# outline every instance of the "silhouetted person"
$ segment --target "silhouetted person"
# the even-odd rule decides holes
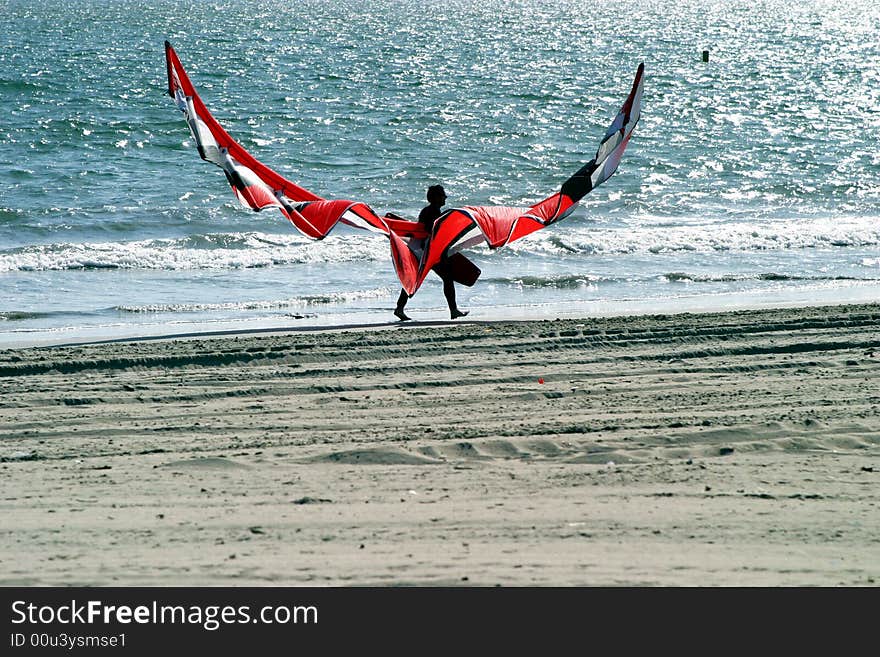
[[[422,209],[418,220],[426,230],[428,235],[423,242],[423,248],[427,249],[436,219],[442,214],[442,210],[447,198],[444,188],[440,185],[432,185],[427,190],[427,200],[430,204]],[[443,281],[443,290],[450,312],[451,320],[467,315],[469,311],[462,311],[457,308],[454,281],[446,256],[432,269]],[[403,311],[410,296],[402,288],[401,290],[394,313],[402,322],[410,319]]]

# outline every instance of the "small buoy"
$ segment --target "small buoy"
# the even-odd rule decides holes
[[[709,60],[709,50],[703,50],[702,53],[702,61],[704,62],[708,62]]]
[[[539,384],[544,384],[544,380],[543,378],[539,378],[538,381]]]

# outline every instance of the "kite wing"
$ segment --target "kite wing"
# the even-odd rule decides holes
[[[426,253],[421,260],[418,286],[423,281],[430,269],[442,259],[464,248],[484,243],[492,249],[496,249],[568,217],[583,197],[615,173],[640,116],[643,87],[644,63],[638,67],[631,90],[621,109],[607,130],[594,157],[561,185],[561,190],[529,208],[494,206],[467,206],[447,211],[435,222]]]
[[[319,239],[326,237],[339,222],[387,236],[390,243],[394,267],[402,286],[411,297],[416,292],[432,268],[444,258],[468,247],[484,243],[494,250],[569,216],[582,197],[610,177],[615,172],[640,115],[644,65],[639,66],[630,94],[604,136],[595,157],[564,182],[559,192],[528,208],[493,206],[467,206],[447,211],[435,222],[432,235],[426,235],[420,224],[390,215],[380,217],[365,203],[342,199],[326,200],[285,178],[252,156],[226,132],[205,106],[192,84],[171,44],[165,41],[168,82],[168,91],[185,117],[201,158],[222,168],[237,199],[244,207],[258,211],[274,207],[307,237]],[[410,239],[426,239],[427,246],[418,257],[409,244]]]
[[[326,237],[339,222],[385,235],[389,238],[395,270],[404,288],[410,294],[415,294],[420,262],[408,245],[407,237],[425,238],[425,233],[418,223],[378,216],[366,203],[342,199],[326,200],[287,179],[257,160],[230,136],[208,110],[197,93],[171,44],[166,40],[165,49],[168,79],[168,92],[184,115],[201,158],[222,168],[236,197],[244,207],[259,211],[268,208],[276,208],[301,232],[310,238],[319,239]]]

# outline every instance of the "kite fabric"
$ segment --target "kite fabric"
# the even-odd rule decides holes
[[[595,156],[562,184],[560,191],[528,208],[497,206],[463,206],[446,211],[435,221],[431,235],[426,234],[421,225],[390,214],[379,216],[366,203],[344,199],[326,200],[288,180],[253,157],[229,135],[208,110],[197,93],[171,44],[165,41],[169,94],[183,113],[201,158],[221,168],[239,202],[246,208],[258,211],[275,207],[300,231],[310,238],[323,239],[340,223],[388,236],[394,268],[404,290],[411,296],[417,291],[432,268],[443,259],[463,249],[485,243],[491,249],[500,248],[535,231],[553,224],[568,216],[584,196],[607,179],[616,171],[632,132],[640,117],[644,64],[639,65],[630,93],[602,140]],[[409,247],[412,239],[424,242],[425,248],[414,250]]]

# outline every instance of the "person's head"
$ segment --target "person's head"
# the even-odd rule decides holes
[[[443,186],[438,184],[428,187],[426,196],[429,203],[433,205],[437,205],[441,206],[445,204],[447,197]]]

